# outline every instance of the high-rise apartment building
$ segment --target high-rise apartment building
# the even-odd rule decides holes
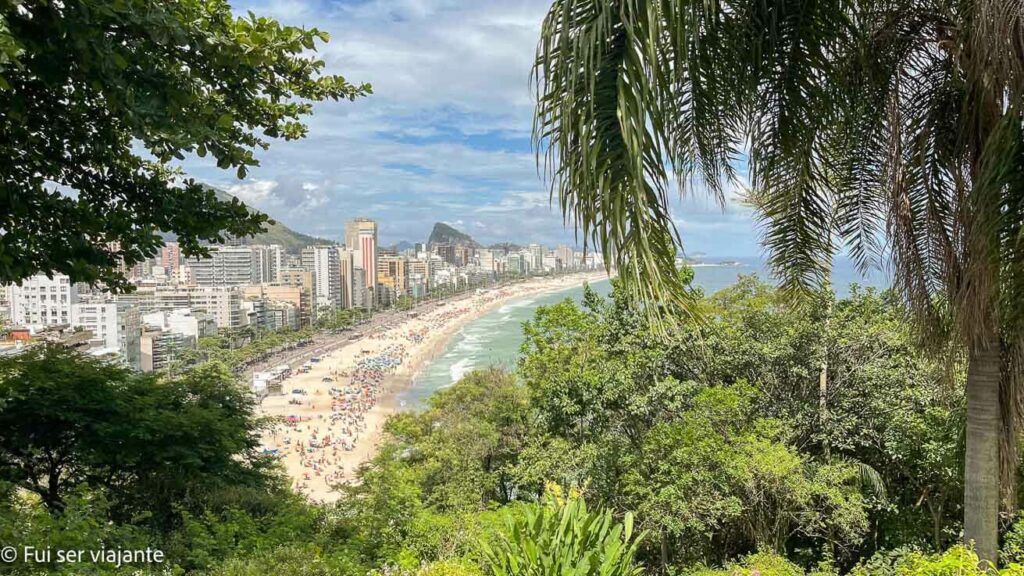
[[[528,248],[531,256],[531,266],[532,270],[537,271],[543,270],[543,260],[545,251],[542,245],[538,244],[530,244]]]
[[[507,255],[507,268],[509,273],[520,275],[528,273],[528,257],[524,256],[522,252],[517,252],[515,253],[511,253]]]
[[[338,247],[339,271],[341,291],[341,308],[350,308],[354,306],[353,301],[353,294],[355,290],[361,289],[355,286],[355,276],[354,271],[355,265],[354,252],[346,247]]]
[[[378,264],[377,254],[378,234],[377,223],[371,219],[363,218],[356,218],[346,223],[346,247],[354,253],[354,268],[364,270],[363,276],[364,282],[362,288],[370,295],[370,308],[377,290]]]
[[[121,302],[132,302],[138,304],[140,313],[144,315],[156,312],[161,312],[179,309],[188,309],[198,312],[204,312],[213,318],[218,328],[237,328],[245,325],[246,319],[241,306],[242,297],[240,289],[229,287],[179,287],[177,288],[162,288],[151,290],[139,290],[135,292],[118,295],[117,300]]]
[[[172,277],[177,276],[181,262],[181,255],[180,248],[177,242],[168,242],[161,248],[160,259],[160,264],[167,272],[168,277]]]
[[[488,249],[481,249],[477,251],[477,258],[479,267],[482,271],[492,273],[496,271],[495,266],[495,255],[493,251]]]
[[[280,277],[280,271],[283,266],[283,256],[281,246],[277,245],[256,245],[250,247],[253,253],[253,283],[275,283],[279,281]]]
[[[338,308],[342,307],[341,290],[340,262],[337,248],[333,246],[310,246],[302,250],[302,262],[303,268],[311,273],[313,282],[313,305],[315,311],[326,307],[333,308]]]
[[[408,280],[409,272],[409,263],[408,259],[402,256],[392,256],[382,256],[379,261],[380,269],[378,280],[381,290],[387,291],[390,300],[394,300],[409,293],[409,284]]]
[[[195,286],[235,286],[277,281],[282,267],[282,251],[279,245],[256,245],[252,246],[219,246],[211,249],[210,258],[194,258],[187,261],[191,272],[191,279]]]
[[[249,247],[239,246],[219,246],[211,249],[210,258],[193,258],[188,261],[193,283],[197,286],[235,286],[253,283],[253,270],[259,266],[254,266],[253,252]]]
[[[23,280],[21,285],[10,285],[6,287],[6,297],[10,311],[10,320],[13,325],[39,329],[59,325],[67,325],[71,323],[71,306],[78,302],[78,291],[67,275],[55,274],[52,279],[43,274],[38,274]]]

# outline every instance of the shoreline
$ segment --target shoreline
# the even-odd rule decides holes
[[[403,409],[398,400],[399,393],[414,385],[415,376],[430,362],[445,351],[452,338],[468,323],[510,302],[521,298],[560,291],[607,278],[605,272],[587,272],[551,279],[530,280],[510,286],[485,290],[442,303],[422,313],[415,310],[380,327],[373,333],[361,334],[327,353],[306,373],[293,374],[282,383],[282,394],[265,397],[258,410],[262,416],[274,417],[277,421],[263,436],[262,443],[265,450],[278,456],[292,482],[293,489],[314,501],[333,502],[341,495],[332,486],[352,482],[358,467],[375,454],[383,434],[383,425],[387,418]]]

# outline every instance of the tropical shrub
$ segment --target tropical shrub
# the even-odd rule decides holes
[[[999,570],[986,570],[980,567],[978,555],[968,547],[957,545],[940,554],[929,554],[908,550],[900,550],[877,554],[851,571],[849,576],[990,576],[995,573],[1001,576],[1024,576],[1024,567],[1019,564],[1010,564]]]
[[[718,569],[701,567],[693,570],[687,570],[683,572],[683,576],[804,576],[804,571],[798,566],[790,562],[784,557],[771,553],[757,553],[745,557],[742,561],[728,565],[724,568]]]
[[[545,496],[543,503],[524,505],[526,509],[520,518],[509,517],[506,536],[493,545],[481,542],[484,564],[494,576],[638,576],[644,570],[633,560],[641,536],[634,537],[632,515],[627,513],[621,523],[613,519],[611,512],[606,510],[589,511],[583,498],[572,493],[566,498],[562,498],[560,490],[552,489]]]

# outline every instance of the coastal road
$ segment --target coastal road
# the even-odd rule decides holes
[[[378,313],[371,318],[338,333],[320,332],[313,336],[313,344],[288,350],[247,368],[244,373],[250,383],[255,372],[267,371],[274,367],[288,364],[293,371],[314,357],[321,357],[340,347],[357,340],[361,337],[375,333],[397,320],[403,319],[410,313],[425,313],[440,307],[459,302],[460,298],[456,300],[426,303],[406,311],[390,311]]]

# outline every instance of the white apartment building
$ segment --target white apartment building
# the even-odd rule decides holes
[[[188,265],[190,269],[193,283],[197,286],[203,287],[243,285],[253,283],[253,277],[258,274],[260,267],[258,262],[254,263],[254,252],[250,247],[238,246],[222,246],[213,248],[209,258],[193,258],[188,260]]]
[[[277,245],[256,245],[249,247],[252,251],[253,259],[252,284],[265,283],[275,283],[280,281],[280,272],[283,267],[283,255],[281,246]]]
[[[339,252],[336,246],[310,246],[302,250],[302,267],[312,274],[313,284],[313,305],[315,311],[324,307],[341,308],[343,304]]]
[[[52,279],[43,274],[38,274],[23,280],[22,286],[10,285],[6,287],[6,297],[10,311],[10,322],[16,326],[25,326],[35,331],[51,326],[71,324],[71,306],[78,302],[78,292],[76,287],[65,274],[55,274]]]
[[[118,353],[126,365],[135,369],[141,369],[141,355],[140,342],[142,330],[139,310],[136,305],[124,302],[106,301],[89,301],[73,304],[71,310],[71,323],[73,327],[86,329],[94,333],[90,343],[92,347]]]
[[[481,270],[492,273],[496,271],[495,264],[495,255],[490,249],[481,249],[477,251],[478,264]]]
[[[177,288],[161,288],[150,291],[139,290],[133,293],[118,295],[118,301],[137,303],[142,314],[180,309],[189,309],[195,312],[199,311],[206,312],[215,322],[218,328],[236,328],[246,325],[247,317],[242,308],[242,294],[239,289],[228,287],[179,287]]]
[[[189,309],[185,308],[148,313],[142,316],[142,323],[149,329],[155,329],[165,332],[180,334],[195,340],[206,335],[202,320]]]
[[[539,244],[530,244],[528,247],[530,258],[530,266],[532,271],[539,271],[543,269],[543,260],[545,252],[544,247]]]

